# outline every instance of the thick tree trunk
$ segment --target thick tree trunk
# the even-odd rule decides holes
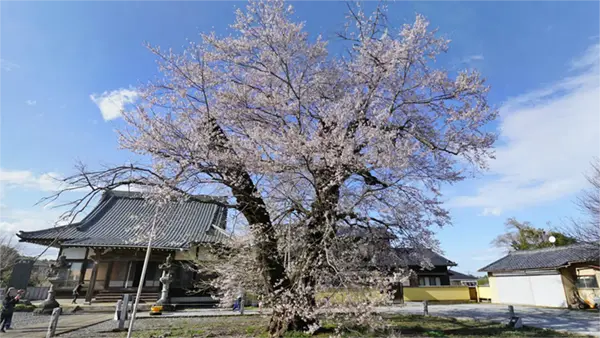
[[[238,210],[243,213],[256,239],[256,243],[258,258],[261,267],[263,267],[263,276],[266,288],[271,292],[281,289],[288,288],[290,284],[286,273],[284,264],[277,250],[278,245],[274,227],[271,218],[264,201],[258,192],[250,174],[243,166],[225,168],[221,173],[225,184],[231,188],[239,206]],[[228,140],[226,134],[215,119],[210,118],[209,123],[212,127],[215,137],[212,147],[226,153],[236,154],[228,145]]]
[[[304,332],[309,330],[311,326],[318,322],[316,318],[308,318],[302,315],[301,311],[304,312],[312,313],[316,305],[314,294],[309,293],[293,296],[294,304],[281,304],[282,306],[275,306],[275,309],[272,314],[269,326],[269,333],[271,337],[281,337],[286,331],[295,331]]]
[[[269,329],[269,335],[272,337],[281,337],[288,331],[292,331],[305,332],[309,330],[310,326],[316,323],[316,319],[308,320],[298,315],[289,318],[283,314],[274,312],[270,320]]]

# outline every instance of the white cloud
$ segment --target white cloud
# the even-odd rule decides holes
[[[61,181],[60,183],[61,174],[50,172],[37,175],[30,171],[22,170],[12,170],[0,169],[0,183],[2,186],[26,188],[42,191],[58,191],[61,187]]]
[[[55,226],[63,211],[50,208],[44,208],[40,206],[27,209],[17,209],[6,207],[2,208],[0,218],[0,230],[5,233],[14,234],[20,231],[32,231],[51,227]]]
[[[587,186],[583,173],[587,171],[594,156],[598,156],[600,152],[600,75],[600,45],[592,45],[585,54],[571,63],[570,68],[575,74],[549,86],[509,100],[500,109],[500,139],[496,151],[496,159],[490,162],[490,175],[480,186],[474,195],[457,197],[450,200],[449,205],[455,207],[479,207],[483,209],[482,215],[498,215],[503,211],[541,204],[568,196]]]
[[[21,67],[17,64],[9,61],[5,59],[0,59],[0,69],[4,70],[5,71],[11,71],[19,68]]]
[[[27,103],[25,104],[32,106],[36,105],[37,102],[34,100],[28,100],[24,102]]]
[[[480,215],[485,216],[491,215],[495,216],[499,216],[501,214],[502,210],[503,209],[497,208],[484,208],[482,214]]]
[[[476,55],[471,55],[467,57],[466,57],[461,61],[464,63],[471,63],[475,61],[482,61],[484,60],[484,56],[480,54],[474,54]]]
[[[50,203],[42,203],[33,207],[13,207],[9,205],[18,203],[19,199],[11,197],[11,193],[17,190],[21,192],[30,190],[46,196],[64,187],[59,180],[63,175],[51,172],[40,174],[25,170],[12,170],[0,169],[0,200],[4,203],[0,203],[0,236],[5,235],[11,236],[17,241],[16,234],[20,231],[33,231],[60,225],[66,224],[65,220],[61,220],[61,216],[68,208],[59,205],[72,200],[73,195],[68,195],[65,200],[61,199]],[[32,244],[18,243],[18,250],[27,255],[38,255],[45,247]],[[45,255],[56,257],[56,250],[48,250]],[[69,192],[81,193],[83,189],[74,189]],[[38,200],[37,198],[30,200],[31,205]]]
[[[26,255],[39,255],[46,247],[27,243],[19,243],[16,234],[20,231],[31,231],[38,230],[55,226],[56,221],[60,218],[61,211],[50,209],[46,210],[41,208],[19,209],[14,209],[3,206],[0,209],[0,236],[6,235],[12,237],[12,242],[20,252]],[[56,259],[57,250],[52,248],[46,252],[44,256],[49,256],[50,259]]]
[[[139,95],[135,90],[129,89],[120,89],[109,92],[105,92],[100,95],[94,94],[90,95],[91,100],[97,105],[101,112],[104,120],[107,121],[119,118],[126,105],[134,103],[137,99]]]

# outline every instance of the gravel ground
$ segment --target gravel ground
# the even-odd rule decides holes
[[[58,337],[65,338],[78,338],[82,337],[105,338],[113,338],[126,336],[126,333],[115,333],[110,331],[118,326],[117,322],[112,320],[109,321],[105,322],[74,331],[72,332],[59,335]],[[139,320],[139,318],[136,322],[136,328],[145,327],[144,323],[143,325],[144,320]],[[125,328],[129,327],[128,326],[128,321],[125,322]]]
[[[31,312],[15,312],[10,326],[14,328],[19,327],[46,322],[49,323],[50,317],[49,315],[35,315]]]
[[[230,319],[223,317],[208,317],[180,318],[159,317],[147,318],[139,318],[135,321],[135,325],[133,337],[140,337],[139,331],[144,331],[142,337],[148,337],[151,330],[157,330],[156,333],[159,336],[166,332],[170,332],[179,328],[192,326],[197,329],[203,327],[211,330],[210,337],[239,337],[239,334],[231,334],[240,330],[235,327],[240,325],[244,327],[257,324],[257,316],[248,316],[243,320],[238,319],[233,326]],[[116,321],[111,320],[106,322],[57,336],[63,338],[78,338],[82,337],[105,338],[117,338],[126,337],[126,332],[110,332],[118,326]],[[193,334],[187,333],[183,335],[175,333],[171,333],[170,338],[179,337],[190,338]],[[205,335],[193,335],[193,337],[205,337]],[[129,326],[127,321],[124,328]]]

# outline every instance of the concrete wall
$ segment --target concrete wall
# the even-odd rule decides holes
[[[470,299],[469,287],[465,286],[427,286],[425,287],[404,287],[404,297],[405,301],[421,301],[425,300],[434,301],[469,301]]]

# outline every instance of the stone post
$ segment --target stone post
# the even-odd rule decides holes
[[[423,312],[424,316],[428,316],[429,315],[428,310],[428,300],[424,300],[423,303]]]
[[[240,315],[244,315],[244,310],[246,298],[245,300],[245,293],[242,289],[240,304]]]
[[[162,276],[160,277],[160,281],[162,284],[161,294],[159,300],[155,303],[158,305],[169,305],[169,289],[170,285],[173,280],[172,271],[172,256],[169,254],[165,262],[158,267],[162,270]]]
[[[128,319],[128,315],[130,299],[130,295],[128,294],[124,294],[122,303],[121,304],[120,315],[118,325],[118,330],[124,330],[125,321]]]
[[[52,310],[51,318],[46,335],[46,338],[51,338],[55,336],[55,334],[59,317],[61,313],[61,308],[58,307]]]

